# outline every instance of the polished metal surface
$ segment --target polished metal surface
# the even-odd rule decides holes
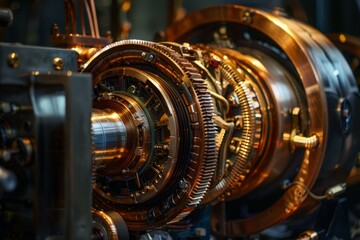
[[[268,13],[240,6],[223,6],[205,9],[190,14],[185,18],[169,27],[165,32],[165,41],[193,42],[193,41],[237,48],[240,53],[244,51],[251,56],[254,49],[261,49],[268,54],[275,56],[278,61],[289,69],[291,75],[296,79],[289,82],[297,82],[296,92],[301,92],[299,105],[293,107],[301,107],[301,120],[303,126],[298,126],[302,136],[316,138],[316,148],[302,153],[297,150],[297,154],[302,154],[296,175],[291,181],[300,181],[309,189],[325,189],[338,181],[344,181],[354,159],[355,150],[358,146],[354,138],[358,139],[360,134],[353,132],[349,135],[338,135],[333,127],[338,124],[335,116],[336,110],[335,104],[343,97],[350,99],[354,108],[359,108],[359,98],[354,79],[350,70],[344,59],[336,48],[320,33],[310,27],[287,18],[272,15]],[[302,206],[309,206],[312,201],[307,195],[306,191],[297,185],[293,185],[286,190],[283,195],[266,209],[257,213],[251,217],[230,221],[222,225],[219,219],[214,219],[213,230],[218,223],[225,228],[218,231],[229,236],[243,235],[256,232],[283,220],[288,217]],[[268,144],[277,144],[269,149],[285,153],[277,147],[285,146],[281,139],[285,133],[285,140],[289,131],[280,130],[271,124],[270,138],[275,137]],[[259,183],[263,177],[267,178],[269,171],[277,172],[274,164],[278,158],[264,158],[269,166],[268,170],[260,168],[256,171],[259,175],[259,179],[253,174],[248,178],[254,177],[253,183]],[[261,57],[255,55],[255,60],[250,61],[250,65],[268,81],[268,69],[278,72],[278,67],[267,66],[259,69],[257,60],[263,61]],[[276,78],[270,86],[274,89],[279,89],[275,96],[269,98],[277,99],[273,103],[278,104],[277,97],[285,97],[282,85],[283,81]],[[336,147],[346,145],[352,149],[342,157],[338,154],[343,151]],[[270,111],[281,119],[285,112],[277,107]],[[217,33],[215,41],[209,37],[210,33]],[[291,165],[295,160],[284,156]],[[281,128],[287,126],[284,122],[280,122]],[[329,174],[337,177],[328,179]],[[290,168],[285,167],[281,171],[286,171]],[[282,161],[277,166],[284,166]],[[286,108],[288,113],[292,108]],[[288,126],[290,131],[294,126]],[[353,126],[359,124],[354,121]],[[329,157],[334,160],[328,162]]]
[[[94,211],[93,209],[92,213],[93,219],[92,239],[105,240],[130,239],[129,238],[129,233],[126,227],[126,225],[124,221],[121,216],[117,213],[112,211],[108,212],[98,211]]]
[[[130,229],[137,230],[149,227],[157,227],[169,222],[178,221],[188,215],[200,202],[210,184],[216,164],[215,133],[215,127],[212,118],[213,107],[211,97],[206,91],[206,84],[197,71],[188,60],[168,47],[151,42],[132,40],[126,40],[111,45],[96,54],[85,66],[84,72],[91,72],[94,77],[94,86],[100,97],[96,96],[94,100],[95,105],[102,105],[106,98],[102,99],[103,91],[119,96],[123,99],[129,99],[142,108],[144,117],[139,129],[141,133],[149,132],[149,145],[142,148],[141,156],[146,156],[142,165],[134,171],[130,168],[124,172],[118,168],[114,169],[111,178],[99,168],[96,174],[95,197],[95,206],[105,209],[116,209],[124,218]],[[135,156],[136,151],[128,150],[127,156]],[[149,126],[142,130],[143,122],[148,122]],[[137,140],[146,142],[148,138],[139,138]],[[136,146],[136,140],[132,137],[132,144]],[[133,114],[140,111],[131,110]]]
[[[131,173],[138,171],[145,161],[149,151],[150,133],[149,124],[141,107],[133,100],[126,96],[103,94],[94,101],[93,106],[96,107],[92,112],[92,129],[94,168],[107,173],[117,175],[120,171],[125,176]]]
[[[350,228],[346,220],[349,212],[357,213],[352,201],[350,211],[345,207],[344,199],[360,182],[358,173],[360,141],[360,95],[352,70],[337,48],[320,32],[283,14],[278,9],[272,12],[236,5],[213,7],[193,12],[174,22],[160,35],[162,41],[124,40],[103,47],[111,37],[100,38],[93,0],[83,2],[88,11],[91,36],[86,36],[84,23],[81,23],[83,35],[76,34],[76,8],[73,1],[65,1],[67,18],[66,35],[61,35],[57,25],[52,26],[52,39],[58,44],[76,51],[0,44],[0,156],[0,238],[11,239],[90,239],[138,239],[215,237],[221,239],[239,238],[266,239],[350,239]],[[343,43],[353,39],[341,34],[334,40]],[[124,1],[122,6],[129,11],[131,1]],[[349,215],[360,222],[360,217]],[[353,48],[351,44],[343,49]]]
[[[265,204],[265,208],[248,213],[253,216],[227,221],[215,215],[212,223],[214,231],[230,236],[240,236],[255,233],[274,225],[291,216],[298,210],[306,213],[319,205],[308,196],[310,191],[318,191],[344,181],[353,160],[350,156],[331,162],[324,163],[324,158],[335,151],[329,146],[339,144],[352,137],[345,135],[340,139],[328,138],[328,125],[334,123],[329,117],[335,110],[328,100],[332,98],[331,92],[344,91],[333,100],[341,101],[352,89],[353,79],[348,79],[349,87],[340,90],[333,76],[318,64],[326,62],[329,69],[334,69],[338,77],[352,76],[346,63],[336,64],[333,57],[338,55],[337,50],[318,32],[291,20],[260,11],[239,6],[228,6],[206,9],[189,15],[183,20],[175,23],[165,32],[166,40],[188,41],[192,44],[192,37],[203,43],[199,45],[181,44],[166,42],[160,44],[133,40],[119,42],[109,46],[95,55],[85,66],[84,71],[93,73],[96,92],[102,89],[114,94],[126,94],[139,104],[147,102],[147,92],[143,90],[142,85],[147,85],[147,89],[157,89],[164,97],[160,102],[169,102],[168,109],[175,107],[172,89],[165,85],[176,82],[182,91],[185,84],[191,92],[194,81],[179,80],[173,73],[181,62],[184,69],[192,69],[190,75],[207,83],[198,89],[197,93],[205,91],[210,95],[198,96],[190,101],[190,106],[196,106],[197,102],[208,101],[195,114],[207,114],[215,129],[210,131],[216,141],[209,145],[206,141],[199,141],[199,147],[203,146],[213,150],[201,154],[219,159],[205,176],[200,173],[193,175],[202,186],[201,195],[197,194],[197,204],[216,203],[220,201],[236,201],[242,198],[266,197],[280,191],[284,192]],[[130,229],[138,229],[145,226],[143,222],[151,212],[149,228],[165,223],[153,210],[147,214],[135,206],[155,198],[161,198],[166,185],[175,180],[178,173],[178,165],[174,164],[165,171],[156,173],[161,177],[153,185],[147,184],[146,191],[122,190],[114,194],[113,190],[105,190],[101,174],[97,176],[95,191],[108,201],[102,201],[100,197],[98,207],[110,204],[122,213]],[[166,210],[173,214],[164,221],[171,222],[180,220],[190,212],[185,205],[165,202]],[[176,150],[183,144],[204,135],[185,136],[185,142],[168,145],[168,149],[174,153],[173,159],[178,159],[177,154],[184,151]],[[181,109],[175,109],[173,130],[179,126],[186,115]],[[143,186],[144,179],[140,169],[133,176],[134,182],[140,190]],[[188,180],[180,179],[177,186],[184,192],[190,190]],[[246,36],[255,32],[263,33],[259,40],[267,44],[260,44]],[[325,183],[327,172],[334,170],[340,174],[337,178]],[[243,24],[251,29],[238,39]],[[294,183],[281,190],[281,182],[286,180]],[[220,32],[212,39],[201,36],[209,36],[208,32]],[[145,114],[151,130],[153,116]],[[144,165],[144,169],[151,161],[151,149]],[[133,204],[130,212],[124,209],[122,204]],[[356,96],[348,105],[359,105]],[[234,32],[227,32],[237,24],[240,29]],[[126,181],[126,171],[117,177]],[[313,35],[309,39],[299,29]],[[191,96],[187,89],[182,96]],[[324,52],[319,55],[312,55],[316,51]],[[146,103],[143,112],[148,113]],[[224,229],[215,229],[220,224]],[[260,192],[265,186],[269,190]],[[151,81],[156,87],[148,85]],[[322,44],[323,48],[318,48],[318,44]],[[222,22],[220,29],[217,23]],[[165,179],[161,176],[166,172]],[[344,60],[339,57],[338,62]],[[218,222],[225,221],[225,225]]]
[[[126,131],[124,123],[120,119],[120,115],[110,109],[102,110],[93,109],[91,118],[92,124],[92,130],[93,144],[95,156],[95,160],[102,162],[106,165],[106,162],[115,158],[121,158],[124,152],[124,148],[126,144]],[[99,164],[103,165],[102,163]]]

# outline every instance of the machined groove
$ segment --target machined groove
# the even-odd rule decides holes
[[[105,59],[112,54],[116,55],[119,48],[120,64],[125,64],[131,66],[131,63],[148,65],[154,68],[162,68],[165,60],[167,66],[173,65],[177,69],[182,69],[176,73],[182,78],[172,80],[179,88],[182,93],[182,98],[186,99],[187,109],[192,130],[197,132],[193,139],[189,139],[183,138],[183,146],[192,146],[189,160],[178,163],[176,168],[172,174],[173,179],[179,179],[179,186],[167,199],[160,200],[159,204],[159,208],[152,208],[146,211],[137,211],[134,205],[132,212],[125,211],[123,215],[130,229],[138,230],[142,229],[146,226],[152,228],[164,225],[168,222],[174,222],[180,220],[191,212],[200,202],[210,185],[215,170],[217,155],[215,143],[215,139],[216,129],[212,119],[213,107],[210,94],[207,92],[207,88],[205,82],[201,77],[196,68],[191,63],[176,52],[160,44],[136,40],[125,40],[119,43],[115,43],[108,46],[96,54],[85,66],[85,71],[91,71],[95,77],[105,70],[107,64],[93,69],[99,59]],[[126,205],[121,206],[117,203],[104,199],[99,196],[95,198],[95,205],[101,208],[106,207],[113,208],[121,214]],[[139,175],[135,184],[142,186]],[[159,172],[156,166],[152,166],[153,172]],[[160,217],[161,213],[159,211],[166,213],[167,217]],[[132,219],[139,219],[139,221],[127,220],[128,216]],[[160,174],[157,181],[163,181]],[[144,52],[140,55],[135,55],[140,51]],[[134,202],[138,198],[133,194]],[[121,63],[121,58],[128,59]],[[185,177],[180,179],[181,174]],[[177,99],[175,95],[171,98]],[[199,147],[198,143],[204,145]],[[181,173],[186,171],[185,175]],[[163,83],[167,85],[171,83]]]

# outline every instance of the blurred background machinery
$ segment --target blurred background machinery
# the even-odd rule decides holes
[[[13,9],[13,14],[7,9],[1,9],[1,24],[4,28],[15,17],[14,24],[2,33],[5,41],[18,41],[41,46],[1,43],[0,102],[0,179],[1,191],[0,238],[6,239],[357,239],[360,231],[358,204],[360,133],[360,99],[358,85],[358,45],[356,24],[349,24],[347,18],[356,21],[359,9],[358,2],[306,1],[238,2],[234,5],[208,7],[204,4],[173,1],[158,5],[164,14],[156,14],[143,4],[127,1],[100,1],[95,9],[95,1],[54,1],[11,1],[3,4]],[[347,13],[342,21],[334,20],[334,7]],[[305,23],[315,23],[323,33]],[[153,35],[156,30],[155,41],[149,41],[149,32]],[[64,14],[52,9],[64,6]],[[46,33],[41,29],[50,20]],[[27,20],[18,28],[21,17]],[[343,32],[326,36],[330,31]],[[58,48],[46,47],[50,42]]]

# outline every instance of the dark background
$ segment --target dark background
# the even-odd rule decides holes
[[[181,2],[185,12],[189,12],[206,7],[210,6],[226,4],[238,4],[252,6],[266,10],[272,10],[276,7],[283,8],[291,16],[314,26],[324,33],[345,33],[357,36],[360,36],[360,0],[271,0],[269,1],[261,0],[183,0],[176,2]],[[0,29],[0,41],[11,42],[17,42],[30,45],[50,46],[49,37],[50,29],[53,23],[57,23],[60,27],[61,31],[64,32],[65,17],[63,0],[0,0],[0,7],[7,7],[13,9],[14,21],[7,29]],[[132,0],[132,5],[128,14],[122,14],[118,11],[121,0],[95,0],[100,28],[100,33],[104,34],[107,30],[111,30],[115,39],[118,40],[119,25],[121,21],[128,20],[131,24],[131,30],[129,38],[133,38],[147,40],[152,40],[155,33],[165,29],[169,23],[169,11],[172,1],[166,0]]]

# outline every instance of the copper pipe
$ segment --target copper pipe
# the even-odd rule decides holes
[[[89,24],[90,32],[92,37],[95,37],[94,23],[93,20],[90,6],[88,1],[86,0],[84,2]]]
[[[75,34],[76,32],[76,21],[75,8],[74,1],[72,0],[65,0],[64,2],[65,7],[66,21],[66,34]]]

